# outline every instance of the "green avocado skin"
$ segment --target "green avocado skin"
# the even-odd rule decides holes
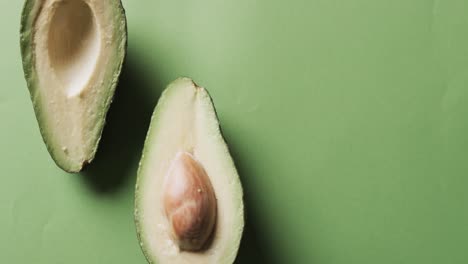
[[[80,164],[74,164],[68,161],[63,155],[59,148],[53,146],[51,138],[51,132],[49,127],[45,125],[44,114],[41,110],[38,82],[34,52],[34,24],[41,10],[44,0],[25,0],[21,16],[20,31],[20,45],[24,75],[30,95],[36,117],[43,140],[52,158],[58,167],[67,172],[75,173],[80,171],[94,159],[99,143],[105,123],[105,118],[110,107],[126,56],[128,30],[126,16],[121,0],[109,0],[113,5],[111,8],[116,11],[114,23],[118,24],[115,30],[118,31],[116,42],[119,43],[118,51],[119,55],[115,58],[112,78],[103,84],[108,86],[108,96],[103,101],[101,112],[102,118],[98,119],[95,125],[96,137],[93,141],[93,149],[85,161]]]

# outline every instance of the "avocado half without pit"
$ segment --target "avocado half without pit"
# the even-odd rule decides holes
[[[198,86],[189,78],[180,78],[169,85],[162,95],[154,112],[146,140],[137,178],[135,198],[135,221],[140,244],[149,263],[170,264],[184,263],[197,264],[211,263],[215,264],[232,263],[236,257],[244,226],[244,213],[241,184],[234,164],[220,130],[219,124],[211,98],[206,89]]]
[[[94,158],[105,121],[106,114],[111,103],[126,52],[127,34],[125,13],[120,0],[26,0],[22,13],[20,43],[25,76],[42,136],[52,157],[59,167],[70,172],[78,172]]]

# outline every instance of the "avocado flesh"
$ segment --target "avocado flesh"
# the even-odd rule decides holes
[[[20,39],[24,73],[42,136],[48,150],[56,164],[65,171],[78,172],[94,158],[103,128],[106,114],[111,103],[126,52],[127,34],[125,14],[120,0],[27,0],[24,5],[21,22]]]
[[[234,164],[221,133],[215,110],[210,97],[205,89],[197,86],[189,78],[181,78],[170,84],[161,97],[154,112],[144,148],[137,179],[135,205],[135,220],[141,247],[149,262],[162,264],[167,263],[188,263],[192,264],[203,263],[231,263],[235,260],[242,234],[244,224],[243,197],[241,184]],[[212,184],[217,201],[217,208],[216,225],[213,231],[212,238],[204,250],[195,252],[180,250],[177,244],[171,239],[169,223],[165,215],[162,200],[164,181],[165,176],[173,159],[177,154],[185,151],[191,153],[204,168]]]

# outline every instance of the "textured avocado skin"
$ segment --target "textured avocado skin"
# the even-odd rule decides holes
[[[37,74],[35,65],[34,46],[34,31],[33,26],[41,10],[44,0],[25,0],[21,16],[20,31],[20,45],[24,75],[30,95],[36,117],[43,140],[52,158],[58,167],[65,171],[73,173],[80,171],[94,159],[99,143],[105,123],[106,115],[111,104],[126,55],[128,30],[125,11],[122,4],[121,0],[117,0],[113,1],[115,6],[114,10],[119,13],[115,16],[121,19],[116,23],[120,23],[120,27],[116,27],[116,30],[121,30],[120,39],[116,40],[120,43],[119,48],[119,53],[121,58],[117,58],[116,63],[117,67],[114,72],[112,80],[108,80],[107,84],[110,84],[109,95],[103,103],[102,115],[103,117],[96,126],[99,131],[92,151],[86,160],[79,164],[70,164],[61,156],[61,152],[51,144],[50,136],[50,132],[45,124],[43,117],[43,113],[40,106],[40,99],[38,95]]]
[[[155,108],[151,118],[151,122],[145,140],[144,146],[137,173],[137,179],[135,191],[134,212],[134,218],[136,229],[136,233],[139,241],[142,242],[142,228],[139,220],[138,203],[139,201],[138,196],[140,195],[139,190],[139,180],[143,162],[145,162],[145,155],[150,147],[151,133],[155,127],[161,125],[156,122],[159,118],[160,112],[163,108],[163,105],[166,104],[166,97],[169,97],[171,93],[171,87],[179,85],[181,83],[189,81],[196,87],[199,87],[193,80],[187,77],[180,77],[168,85],[166,89],[162,93]],[[222,128],[219,124],[219,117],[212,97],[207,89],[205,91],[208,96],[213,109],[215,118],[218,125],[220,136],[222,139],[222,144],[224,144],[230,156],[232,157],[231,152],[223,134]],[[140,243],[141,249],[149,264],[157,264],[156,260],[152,259],[151,255],[148,251],[151,249],[146,248],[146,244]],[[241,189],[239,196],[242,202],[242,224],[238,227],[241,231],[241,238],[244,231],[244,226],[245,222],[243,208],[243,193]],[[231,254],[237,255],[237,253],[240,241],[238,241],[235,251]],[[234,255],[233,259],[235,259]]]

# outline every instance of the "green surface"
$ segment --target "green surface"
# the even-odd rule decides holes
[[[190,76],[209,89],[215,101],[225,136],[232,149],[244,187],[247,219],[245,234],[240,250],[239,263],[380,263],[466,263],[468,259],[468,191],[468,15],[468,2],[462,0],[430,1],[384,0],[234,1],[183,1],[125,0],[129,29],[128,58],[95,162],[87,172],[77,175],[66,174],[54,165],[41,139],[22,72],[19,43],[19,24],[22,1],[0,0],[0,40],[0,156],[2,180],[0,186],[0,263],[146,263],[137,241],[132,216],[135,175],[150,115],[161,91],[170,81],[182,75]]]

